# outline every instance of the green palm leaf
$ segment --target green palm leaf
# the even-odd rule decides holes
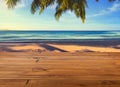
[[[5,0],[8,7],[9,8],[14,8],[20,0]]]

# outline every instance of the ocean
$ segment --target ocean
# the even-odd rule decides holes
[[[0,31],[0,42],[48,42],[52,41],[50,42],[54,41],[58,42],[62,41],[60,42],[67,41],[74,41],[72,42],[78,41],[76,42],[87,40],[120,40],[120,31]]]

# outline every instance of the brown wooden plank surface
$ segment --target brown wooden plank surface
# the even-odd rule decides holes
[[[108,53],[92,52],[88,52],[66,53],[61,53],[49,52],[47,53],[31,52],[26,53],[22,52],[0,52],[0,87],[120,87],[120,53]]]

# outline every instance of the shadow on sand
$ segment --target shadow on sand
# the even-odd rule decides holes
[[[13,52],[26,52],[23,50],[14,50],[7,47],[0,47],[0,51]]]
[[[5,46],[3,45],[1,46],[0,47],[0,51],[13,52],[22,52],[31,51],[29,50],[15,50],[10,48],[10,47],[14,47],[14,45],[10,46],[10,45]],[[62,49],[51,46],[47,44],[38,44],[39,46],[44,48],[49,51],[53,51],[57,50],[61,52],[67,52],[67,51]],[[16,44],[15,46],[17,46]],[[19,46],[19,45],[18,44],[18,46]],[[23,44],[23,46],[24,46],[24,45]]]
[[[54,51],[57,50],[61,52],[67,52],[67,51],[62,49],[51,46],[47,44],[40,44],[40,46],[45,48],[46,49],[50,51]]]

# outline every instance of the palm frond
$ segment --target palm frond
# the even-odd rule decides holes
[[[40,9],[40,13],[42,13],[46,7],[47,8],[49,6],[54,4],[55,0],[33,0],[32,4],[31,5],[31,12],[34,13],[38,10]]]
[[[5,0],[6,4],[7,4],[8,8],[14,8],[20,0]]]
[[[87,7],[87,3],[86,0],[57,0],[58,5],[56,9],[56,13],[55,16],[57,20],[61,17],[62,13],[66,12],[67,11],[71,11],[75,13],[76,17],[80,18],[79,17],[81,18],[83,23],[84,23],[85,19],[85,8]]]

